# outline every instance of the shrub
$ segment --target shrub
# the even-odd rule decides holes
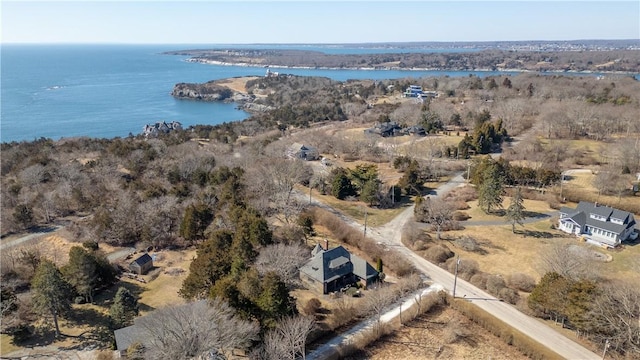
[[[425,258],[433,263],[438,264],[445,263],[449,258],[453,257],[454,253],[450,250],[440,245],[435,245],[426,250],[425,254]]]
[[[320,310],[322,305],[319,299],[315,298],[310,298],[307,302],[303,309],[303,313],[307,315],[314,315]]]
[[[518,293],[514,290],[506,287],[501,289],[498,293],[498,297],[503,300],[513,305],[514,305],[518,302],[519,298],[519,297]]]
[[[462,300],[456,300],[450,303],[453,308],[459,311],[469,319],[475,322],[501,339],[506,343],[514,346],[530,359],[563,359],[559,355],[526,335],[510,326],[499,319],[483,310],[472,303]]]
[[[472,276],[469,281],[474,285],[482,289],[486,290],[487,276],[486,274],[482,273],[477,273]]]
[[[427,249],[425,242],[421,240],[417,240],[413,245],[413,250],[418,251],[422,251],[426,249]]]
[[[470,217],[467,213],[459,211],[455,211],[453,214],[453,219],[456,221],[465,221],[469,219]]]
[[[93,251],[95,251],[99,249],[99,245],[98,242],[91,240],[89,240],[82,243],[82,246],[88,250]]]
[[[504,280],[501,276],[497,275],[489,275],[487,279],[486,287],[487,291],[494,295],[498,296],[498,295],[502,289],[506,287],[506,284]]]
[[[478,272],[479,265],[478,265],[477,261],[470,259],[460,259],[460,262],[458,266],[458,275],[462,278],[469,281],[471,277]],[[446,267],[450,273],[455,273],[456,262],[454,258],[450,258],[446,263]]]
[[[530,276],[522,273],[514,273],[509,276],[507,280],[508,280],[508,284],[511,288],[522,291],[527,292],[531,292],[534,288],[536,284],[534,279]]]
[[[469,236],[463,236],[455,240],[455,244],[461,248],[467,251],[474,252],[481,250],[481,248],[477,241],[473,238]]]

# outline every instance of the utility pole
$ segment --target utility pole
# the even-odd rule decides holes
[[[454,281],[453,292],[453,296],[454,300],[456,296],[456,289],[458,273],[458,267],[460,262],[460,258],[458,254],[456,261],[455,272]]]
[[[564,203],[563,191],[563,187],[564,177],[565,177],[564,172],[561,172],[560,189],[560,201]]]
[[[364,223],[363,238],[366,239],[367,223],[367,210],[365,205],[364,208]]]

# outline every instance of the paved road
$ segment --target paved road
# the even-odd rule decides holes
[[[536,319],[523,314],[511,305],[500,301],[491,295],[462,279],[457,279],[456,296],[465,298],[491,314],[567,359],[586,360],[599,360],[601,357],[573,341]],[[412,205],[387,224],[367,231],[367,235],[373,239],[388,246],[392,247],[412,262],[417,269],[427,275],[434,283],[439,284],[451,294],[453,290],[454,275],[419,256],[402,244],[401,239],[401,233],[403,228],[409,221],[413,221],[413,207]],[[461,173],[450,181],[437,188],[430,196],[441,196],[456,187],[461,185],[465,182]],[[363,229],[361,225],[341,215],[351,226]],[[325,205],[319,205],[325,208],[330,208]]]

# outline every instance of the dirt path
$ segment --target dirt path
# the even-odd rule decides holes
[[[2,240],[2,244],[0,246],[0,250],[5,250],[25,243],[31,240],[40,238],[41,237],[47,235],[47,236],[52,235],[58,231],[64,228],[63,226],[58,225],[46,228],[39,231],[28,234],[18,238]]]

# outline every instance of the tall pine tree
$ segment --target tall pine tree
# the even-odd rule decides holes
[[[518,224],[523,227],[523,221],[525,218],[525,208],[523,204],[523,200],[520,187],[517,187],[513,196],[511,199],[509,207],[506,210],[506,217],[512,225],[512,233],[515,233],[515,225]]]
[[[485,213],[491,213],[494,208],[502,208],[503,194],[503,176],[500,170],[500,167],[493,163],[485,169],[482,175],[482,181],[478,189],[479,205]]]
[[[138,313],[139,309],[136,297],[125,287],[120,287],[117,292],[114,298],[113,303],[109,310],[109,315],[112,321],[114,329],[117,329],[131,325],[133,323],[133,319]]]
[[[60,336],[60,331],[58,323],[58,316],[67,312],[70,308],[71,286],[66,282],[61,273],[54,263],[48,260],[43,260],[38,267],[31,283],[34,309],[41,314],[50,314],[53,318],[56,336]]]

